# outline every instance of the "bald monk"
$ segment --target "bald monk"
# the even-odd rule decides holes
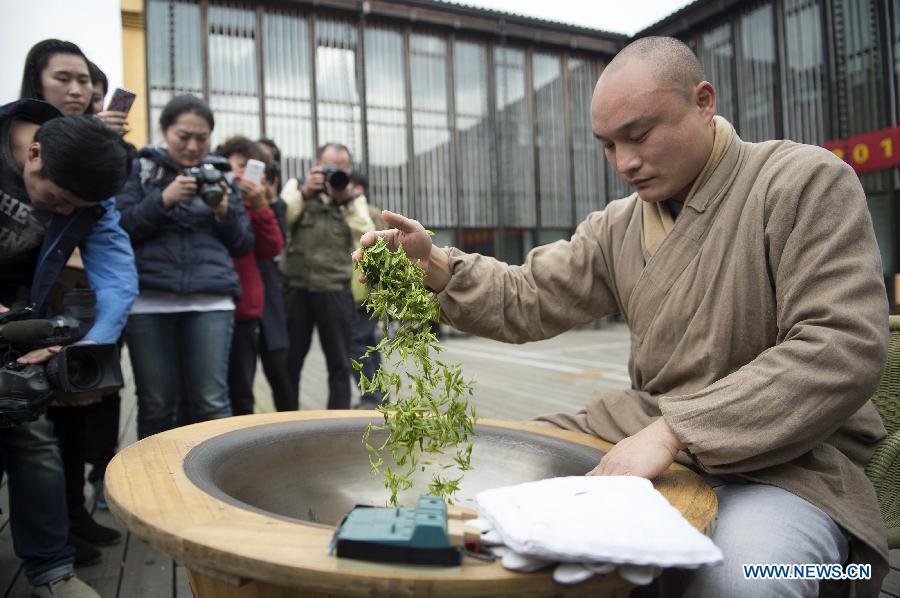
[[[437,295],[445,322],[468,333],[513,343],[542,340],[599,317],[621,313],[631,330],[630,389],[597,393],[579,413],[544,416],[539,420],[618,443],[589,474],[656,477],[677,459],[707,477],[718,496],[719,511],[712,538],[726,556],[723,566],[702,568],[684,578],[684,595],[714,597],[847,595],[876,596],[887,569],[886,536],[873,489],[863,469],[885,429],[868,398],[877,385],[886,356],[888,310],[880,259],[863,189],[851,168],[824,149],[786,141],[744,143],[727,121],[716,115],[716,93],[690,48],[672,38],[643,38],[623,49],[604,71],[595,88],[591,110],[593,129],[609,160],[637,192],[587,216],[570,239],[533,249],[522,266],[510,266],[489,257],[434,247],[420,223],[386,211],[383,217],[395,229],[363,235],[364,249],[383,235],[392,247],[402,243],[411,259],[420,260],[428,285]],[[741,563],[870,563],[872,580],[852,582],[744,579]]]

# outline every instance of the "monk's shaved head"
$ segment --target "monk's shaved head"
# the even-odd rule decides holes
[[[645,201],[662,201],[671,198],[684,201],[694,181],[704,166],[712,150],[714,138],[715,90],[710,82],[704,80],[701,67],[694,53],[680,41],[666,37],[649,37],[637,40],[622,50],[603,71],[595,88],[591,106],[592,130],[603,145],[606,158]]]
[[[604,74],[614,72],[637,60],[647,65],[660,84],[665,87],[672,87],[683,90],[686,96],[689,97],[695,85],[704,80],[701,64],[691,49],[681,41],[670,37],[645,37],[632,42],[617,54],[604,70]]]

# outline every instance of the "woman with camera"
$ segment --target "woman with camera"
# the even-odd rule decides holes
[[[126,333],[138,397],[138,437],[142,438],[175,427],[179,398],[189,405],[191,419],[198,422],[232,415],[228,391],[228,360],[233,330],[235,302],[240,298],[240,284],[231,259],[250,253],[255,241],[239,190],[228,171],[228,160],[207,154],[215,118],[205,101],[188,94],[173,98],[162,111],[159,122],[165,142],[159,147],[147,146],[140,151],[128,182],[117,198],[123,226],[132,238],[141,290],[129,317]]]

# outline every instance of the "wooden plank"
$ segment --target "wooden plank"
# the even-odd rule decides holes
[[[6,595],[7,591],[12,587],[16,579],[19,575],[22,564],[20,560],[14,555],[11,536],[8,527],[2,532],[0,532],[0,595]]]
[[[108,511],[95,509],[93,515],[94,520],[101,525],[114,528],[123,533],[123,539],[118,544],[102,547],[98,547],[102,554],[101,561],[94,565],[78,568],[76,572],[79,577],[91,586],[104,598],[114,598],[117,594],[121,577],[124,569],[127,543],[127,531],[122,524],[115,519]]]
[[[21,561],[14,555],[11,535],[7,526],[4,532],[0,533],[0,595],[6,595],[13,588],[18,577],[24,577]]]
[[[173,562],[171,558],[158,552],[147,543],[133,534],[129,534],[127,538],[123,571],[117,595],[123,598],[135,598],[142,597],[165,598],[174,595],[173,580]]]
[[[9,520],[9,502],[7,478],[4,474],[2,485],[0,485],[0,509],[2,513],[0,517],[0,595],[6,595],[20,574],[22,563],[14,554]]]
[[[187,569],[175,562],[174,591],[175,598],[193,598],[193,593],[190,584]]]
[[[125,387],[120,392],[121,397],[119,431],[118,451],[137,440],[136,422],[137,418],[137,401],[130,359],[127,346],[123,346],[121,364]]]
[[[23,569],[20,569],[16,578],[7,593],[5,598],[26,598],[30,597],[32,587],[28,582]]]

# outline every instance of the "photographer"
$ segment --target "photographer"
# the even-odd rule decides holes
[[[217,149],[217,153],[228,160],[235,178],[238,182],[245,198],[244,203],[255,239],[254,249],[245,256],[233,260],[241,284],[242,296],[235,309],[235,326],[229,364],[229,388],[232,410],[235,415],[252,414],[254,409],[253,385],[259,351],[259,331],[265,305],[265,289],[257,261],[273,260],[284,248],[284,238],[276,216],[269,204],[267,189],[264,180],[256,181],[245,176],[248,160],[262,161],[264,157],[258,144],[243,136],[235,136],[228,139]]]
[[[350,382],[351,370],[349,356],[352,324],[355,317],[355,309],[351,289],[352,263],[348,257],[355,248],[358,235],[375,229],[364,195],[356,196],[349,178],[352,168],[352,156],[347,146],[329,142],[317,151],[317,161],[299,188],[296,180],[290,180],[282,194],[287,206],[287,223],[290,233],[286,254],[280,266],[286,283],[285,294],[289,339],[288,362],[294,401],[299,402],[299,379],[303,363],[310,347],[314,325],[318,328],[320,341],[327,362],[329,391],[327,407],[331,409],[348,409],[350,405]]]
[[[96,320],[83,340],[102,343],[115,342],[137,289],[133,258],[126,234],[120,229],[112,196],[121,188],[129,169],[129,152],[118,136],[92,117],[57,118],[62,114],[49,103],[27,99],[0,107],[0,302],[0,312],[31,305],[36,315],[49,315],[50,293],[73,249],[80,246],[88,279],[96,294]],[[24,561],[25,571],[35,595],[97,596],[96,592],[72,575],[73,549],[67,545],[68,524],[62,466],[59,450],[46,417],[0,429],[0,451],[9,479],[10,505],[15,552]],[[42,364],[61,349],[56,346],[31,351],[15,359],[20,364]]]
[[[159,122],[166,146],[143,148],[123,191],[117,197],[123,228],[129,233],[136,252],[141,292],[132,309],[126,332],[138,398],[138,436],[142,438],[174,427],[179,394],[190,406],[192,420],[201,421],[232,415],[228,392],[228,358],[232,339],[235,303],[240,299],[240,284],[231,259],[248,254],[254,246],[254,238],[239,189],[230,174],[227,160],[207,154],[215,119],[206,102],[190,94],[174,97],[162,110]]]

